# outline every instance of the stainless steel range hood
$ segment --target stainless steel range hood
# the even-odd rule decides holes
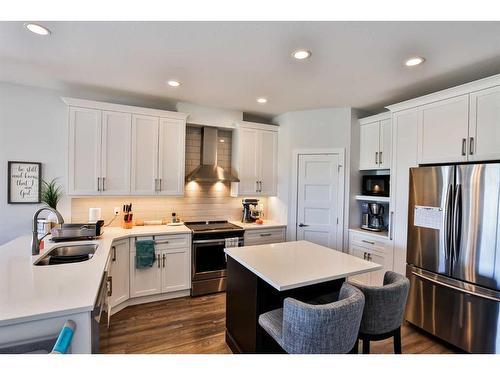
[[[221,167],[217,165],[217,151],[218,143],[217,128],[213,127],[202,127],[202,145],[201,150],[202,156],[201,165],[198,167],[186,177],[186,181],[211,182],[216,182],[220,181],[227,182],[239,182],[239,179],[233,176]]]

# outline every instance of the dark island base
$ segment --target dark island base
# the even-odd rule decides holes
[[[234,353],[284,353],[283,349],[258,325],[258,318],[260,314],[282,307],[284,298],[291,297],[304,302],[339,291],[345,278],[280,292],[236,261],[228,256],[227,267],[226,312],[226,343]]]

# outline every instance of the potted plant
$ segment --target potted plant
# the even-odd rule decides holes
[[[42,179],[41,201],[46,204],[53,209],[57,209],[57,205],[61,198],[63,193],[61,186],[57,184],[57,177],[48,182]],[[56,222],[57,224],[57,218],[55,214],[49,213],[47,220],[51,222],[53,227]]]

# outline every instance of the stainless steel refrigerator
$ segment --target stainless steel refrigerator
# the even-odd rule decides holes
[[[500,164],[492,163],[410,168],[410,175],[407,256],[407,274],[411,283],[406,312],[406,319],[413,324],[468,352],[477,353],[500,353]]]

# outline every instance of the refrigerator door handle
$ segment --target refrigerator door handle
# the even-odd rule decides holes
[[[441,276],[435,274],[425,275],[429,273],[422,270],[411,270],[412,274],[419,278],[423,279],[437,285],[448,288],[456,290],[460,292],[487,299],[498,302],[500,302],[500,293],[491,291],[484,288],[479,287],[470,285],[456,280],[449,282]]]
[[[453,214],[452,216],[453,205],[453,201],[452,197],[453,193],[453,185],[449,184],[447,191],[445,205],[446,209],[445,224],[444,244],[445,252],[445,259],[448,260],[451,256],[452,246],[451,242],[452,234],[452,222]]]
[[[460,239],[461,212],[461,183],[456,185],[455,193],[453,213],[452,236],[452,246],[453,250],[452,251],[453,257],[452,259],[455,263],[458,259],[460,243],[459,239]]]

